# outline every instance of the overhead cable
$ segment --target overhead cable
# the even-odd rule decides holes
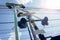
[[[54,9],[42,8],[30,7],[27,6],[25,9],[30,10],[34,9],[35,10],[51,10],[60,11],[60,9]],[[0,9],[9,9],[5,6],[7,5],[0,5]]]
[[[8,24],[13,23],[15,22],[0,22],[0,24]]]
[[[12,31],[14,27],[10,29],[3,29],[1,30],[0,28],[0,31]]]

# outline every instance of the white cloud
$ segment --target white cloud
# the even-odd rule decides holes
[[[11,32],[10,35],[11,35],[8,40],[15,40],[15,32]],[[18,32],[20,38],[21,35],[21,32]]]
[[[32,0],[15,0],[20,4],[26,4],[30,2],[32,2]]]
[[[56,9],[60,9],[60,0],[43,0],[41,6],[41,7],[45,8]]]
[[[34,3],[35,2],[37,3],[35,4],[30,4],[32,5],[36,5],[37,4],[38,5],[34,7],[38,7],[43,8],[55,9],[60,9],[60,0],[33,0]],[[26,4],[32,2],[33,1],[32,0],[15,0],[20,4]],[[30,6],[30,5],[29,4],[29,6]]]

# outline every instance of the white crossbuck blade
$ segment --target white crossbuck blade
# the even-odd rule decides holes
[[[42,34],[46,33],[43,29],[41,30],[37,30],[36,29],[35,34]]]

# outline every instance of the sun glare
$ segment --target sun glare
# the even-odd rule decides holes
[[[60,0],[44,0],[46,1],[42,1],[41,7],[45,8],[54,9],[60,9]]]

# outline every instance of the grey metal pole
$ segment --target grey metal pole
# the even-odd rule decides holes
[[[17,16],[15,4],[14,6],[14,16],[15,28],[15,36],[16,40],[19,40],[18,34],[17,23],[17,18],[16,14]]]

